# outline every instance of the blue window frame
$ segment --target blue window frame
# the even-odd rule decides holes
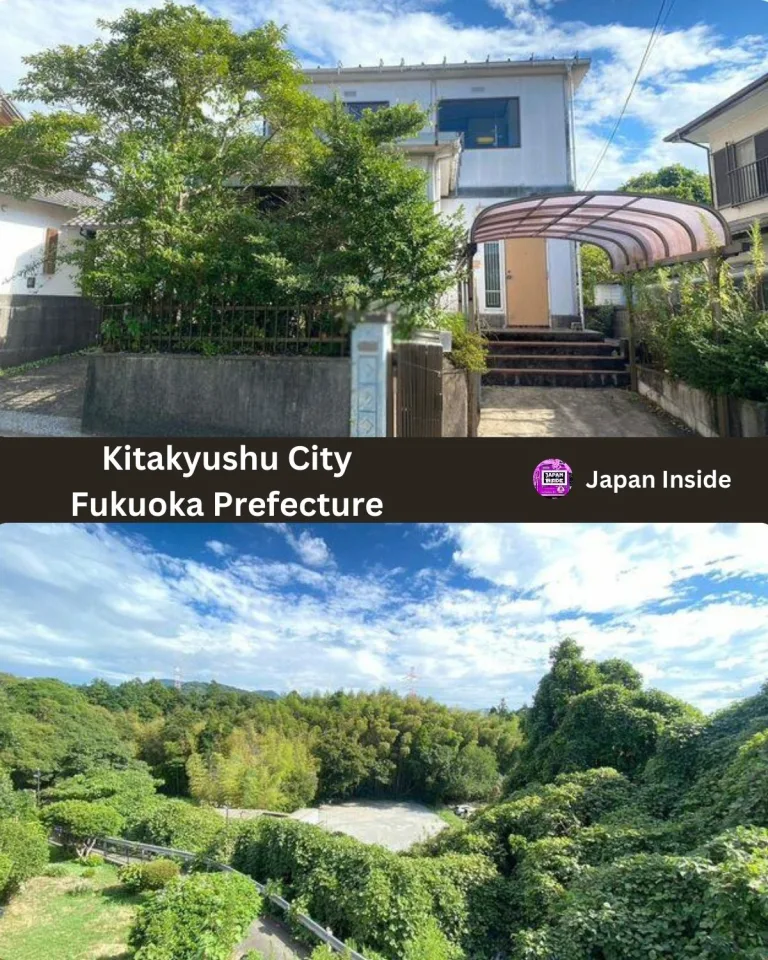
[[[347,112],[356,119],[361,119],[364,110],[369,109],[375,112],[380,109],[389,107],[389,101],[369,101],[353,102],[345,101],[344,105]]]
[[[520,105],[519,98],[477,98],[458,100],[441,100],[438,109],[438,128],[440,132],[453,132],[463,135],[465,149],[520,148]]]

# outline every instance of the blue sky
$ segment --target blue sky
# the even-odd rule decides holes
[[[660,0],[394,0],[209,0],[201,6],[245,29],[271,18],[288,27],[290,44],[306,65],[392,62],[452,61],[561,56],[578,53],[593,58],[593,69],[580,90],[577,104],[578,164],[582,179],[590,170],[622,106],[659,10]],[[768,70],[768,1],[752,0],[724,3],[713,0],[673,0],[664,36],[657,43],[615,142],[593,183],[608,188],[620,185],[628,176],[677,161],[704,169],[704,152],[693,147],[662,144],[664,136]],[[155,0],[66,0],[0,0],[0,86],[11,90],[23,73],[21,56],[55,44],[87,42],[95,38],[95,19],[115,17],[127,5],[143,9],[157,4]]]
[[[756,691],[768,677],[768,527],[764,525],[368,525],[134,525],[130,526],[5,525],[0,530],[0,669],[26,676],[57,676],[73,682],[173,676],[178,666],[185,679],[215,680],[251,689],[302,690],[394,688],[406,692],[408,671],[415,670],[419,692],[451,704],[485,708],[505,697],[513,707],[528,700],[546,666],[549,648],[564,636],[573,636],[593,658],[624,657],[640,668],[647,682],[711,710]]]

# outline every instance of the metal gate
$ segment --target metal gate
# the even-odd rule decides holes
[[[443,397],[443,384],[442,380],[443,352],[440,344],[413,342],[403,342],[395,345],[394,356],[394,374],[392,382],[394,401],[394,431],[396,437],[442,437]]]

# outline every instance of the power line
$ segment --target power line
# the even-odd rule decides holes
[[[582,189],[587,190],[596,175],[609,149],[613,142],[628,108],[631,99],[638,84],[643,71],[657,42],[663,31],[676,0],[672,0],[664,15],[667,0],[662,0],[657,17],[640,64],[622,108],[611,133],[594,165]]]

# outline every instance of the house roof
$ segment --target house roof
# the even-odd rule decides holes
[[[63,190],[47,193],[37,193],[32,195],[31,199],[41,202],[55,204],[61,206],[68,207],[80,210],[86,208],[99,208],[104,205],[104,201],[96,197],[90,196],[75,190]]]
[[[2,120],[2,115],[6,115],[8,123],[24,119],[23,115],[7,94],[0,89],[0,120]]]
[[[768,87],[768,72],[738,91],[730,97],[722,101],[687,124],[679,128],[671,134],[664,138],[664,142],[683,142],[698,130],[727,111],[739,105],[757,93]]]
[[[591,66],[591,59],[575,57],[568,59],[530,59],[522,61],[490,61],[455,63],[385,65],[348,67],[343,66],[306,68],[302,71],[309,83],[317,82],[328,83],[338,79],[366,81],[385,80],[401,80],[411,77],[424,79],[441,78],[458,78],[469,75],[476,76],[512,76],[556,74],[567,75],[570,70],[575,88],[581,83]]]
[[[668,197],[606,191],[545,195],[497,203],[482,210],[473,223],[470,238],[471,243],[491,242],[511,238],[537,238],[570,240],[594,245],[606,250],[615,273],[625,273],[665,264],[704,259],[724,249],[732,239],[727,222],[717,211],[705,206]]]

